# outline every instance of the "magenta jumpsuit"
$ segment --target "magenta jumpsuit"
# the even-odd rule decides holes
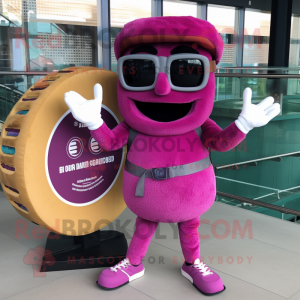
[[[137,215],[135,231],[127,253],[127,257],[133,265],[138,265],[146,254],[147,249],[159,222],[170,223],[178,223],[180,242],[186,262],[193,263],[196,258],[200,258],[200,243],[198,231],[200,216],[212,206],[216,196],[216,181],[213,166],[193,174],[160,180],[149,178],[145,179],[144,197],[136,197],[135,192],[139,177],[133,175],[123,169],[123,191],[124,199],[129,209]],[[233,123],[223,130],[212,120],[207,119],[202,126],[202,135],[201,140],[194,130],[175,136],[157,137],[138,133],[131,147],[127,157],[130,162],[145,169],[175,166],[191,163],[201,160],[209,155],[207,148],[218,151],[227,151],[235,147],[245,138],[245,134],[240,131]],[[104,124],[97,130],[91,131],[92,135],[104,150],[113,151],[121,148],[127,144],[129,133],[129,127],[124,121],[111,130]]]

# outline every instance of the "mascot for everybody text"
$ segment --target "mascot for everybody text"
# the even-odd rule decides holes
[[[118,64],[118,103],[121,114],[125,121],[120,123],[111,131],[101,119],[102,88],[98,83],[95,87],[95,100],[87,100],[74,92],[65,93],[65,100],[77,120],[87,124],[92,135],[104,150],[116,150],[127,145],[128,152],[124,171],[123,193],[126,204],[137,216],[136,228],[125,259],[113,267],[105,270],[99,275],[98,284],[105,289],[117,288],[144,275],[143,258],[159,222],[178,223],[180,241],[185,261],[181,269],[182,275],[192,282],[204,295],[213,295],[225,290],[222,279],[200,260],[200,243],[198,231],[200,216],[212,206],[216,195],[216,183],[213,166],[210,161],[208,148],[218,151],[228,151],[240,143],[251,129],[265,125],[280,112],[280,106],[270,96],[257,105],[251,104],[251,89],[247,88],[244,92],[243,109],[238,119],[223,130],[209,118],[213,108],[215,91],[215,71],[223,50],[223,42],[215,27],[208,22],[191,17],[154,17],[135,20],[126,24],[115,40],[114,48]]]

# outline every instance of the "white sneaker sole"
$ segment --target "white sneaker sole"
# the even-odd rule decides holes
[[[128,276],[129,278],[129,282],[133,282],[132,281],[139,278],[143,276],[145,272],[145,267],[141,272],[137,273],[132,276]]]
[[[145,272],[145,269],[142,270],[142,271],[138,273],[133,275],[134,276],[130,276],[122,270],[121,271],[128,276],[128,281],[123,284],[122,284],[119,286],[111,288],[106,287],[102,286],[98,283],[98,281],[96,282],[99,287],[105,290],[114,290],[120,288],[136,279],[137,279],[143,276]]]
[[[187,273],[182,269],[181,270],[181,274],[186,278],[192,283],[193,283],[193,278]]]
[[[193,284],[198,291],[204,295],[209,296],[210,296],[222,293],[224,291],[225,291],[226,288],[223,284],[224,289],[223,287],[223,290],[220,291],[215,293],[206,293],[200,290],[193,282],[193,278],[187,273],[182,269],[181,270],[181,274]]]

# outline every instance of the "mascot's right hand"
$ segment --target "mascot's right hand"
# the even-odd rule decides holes
[[[87,100],[77,93],[73,91],[68,92],[64,94],[64,99],[66,103],[70,109],[74,118],[81,123],[85,123],[90,130],[95,130],[102,126],[103,122],[101,115],[102,93],[102,87],[99,83],[94,86],[94,95],[95,99],[91,100]]]

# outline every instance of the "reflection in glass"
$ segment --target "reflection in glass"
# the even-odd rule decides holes
[[[197,3],[193,2],[181,1],[164,0],[163,3],[163,15],[166,16],[192,16],[198,18],[199,18],[198,12],[197,9]]]
[[[112,71],[117,72],[117,62],[116,58],[114,54],[114,42],[117,35],[121,30],[125,24],[136,19],[143,18],[151,17],[151,0],[142,0],[144,1],[136,0],[110,0],[111,18],[111,65]]]
[[[244,42],[243,61],[243,66],[268,66],[269,46],[270,28],[270,24],[271,14],[258,11],[254,11],[246,9],[245,14]]]
[[[234,57],[234,48],[236,43],[235,39],[235,28],[236,16],[235,18],[236,10],[234,7],[229,7],[212,5],[208,5],[207,16],[207,20],[215,26],[217,30],[220,34],[224,42],[224,48],[223,55],[218,67],[231,67],[235,65],[233,65]]]
[[[79,0],[75,2],[68,2],[66,7],[66,1],[56,0],[51,1],[37,0],[29,0],[27,1],[15,0],[3,1],[3,16],[0,20],[0,71],[51,71],[73,66],[94,66],[96,61],[96,52],[97,0]]]
[[[291,29],[290,46],[289,65],[291,67],[299,67],[300,65],[300,16],[296,15],[292,17],[291,24]]]

